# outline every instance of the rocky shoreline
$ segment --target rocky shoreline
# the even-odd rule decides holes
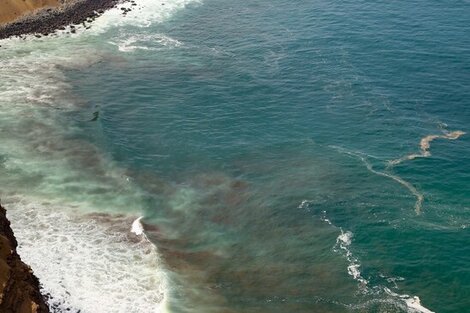
[[[7,24],[0,26],[0,39],[4,39],[9,37],[27,35],[27,34],[46,35],[50,34],[58,30],[65,30],[66,26],[71,25],[71,33],[75,32],[75,25],[79,25],[85,22],[90,22],[105,11],[114,7],[118,4],[128,0],[76,0],[65,4],[55,9],[49,8],[41,10],[36,13]],[[130,9],[124,9],[123,15]]]
[[[22,261],[17,252],[18,244],[6,215],[6,211],[0,204],[0,313],[41,313],[60,312],[65,311],[58,308],[57,301],[49,301],[54,298],[50,294],[42,295],[40,291],[41,287],[40,283],[30,267]],[[0,24],[0,40],[11,37],[28,35],[43,36],[51,34],[58,30],[64,30],[70,25],[69,31],[74,34],[76,26],[81,24],[85,26],[107,10],[116,7],[119,3],[129,2],[134,6],[135,2],[131,0],[58,0],[59,5],[55,7],[51,6],[54,1],[28,0],[29,7],[15,10],[12,14],[21,16],[14,21]],[[121,12],[124,16],[131,9],[122,7]],[[65,308],[66,312],[81,312],[70,308]],[[4,3],[0,1],[0,10],[6,8]],[[25,1],[23,0],[11,0],[9,4],[11,9],[13,1]],[[48,300],[51,304],[50,309],[47,304]]]
[[[16,250],[18,244],[11,228],[10,223],[6,217],[6,211],[0,204],[0,312],[5,313],[49,313],[49,309],[45,302],[44,298],[40,292],[40,285],[38,279],[34,275],[30,267],[21,261],[21,259]]]

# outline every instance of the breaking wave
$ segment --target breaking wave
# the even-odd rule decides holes
[[[137,0],[130,13],[123,17],[120,7],[108,11],[94,21],[90,30],[80,29],[74,34],[67,34],[67,29],[52,36],[37,38],[28,35],[25,39],[14,38],[1,41],[2,58],[0,62],[0,141],[0,194],[19,244],[18,250],[25,262],[33,267],[43,286],[43,291],[53,312],[116,313],[165,312],[167,281],[156,247],[147,239],[139,218],[143,209],[142,191],[127,178],[125,169],[121,169],[96,146],[79,137],[80,128],[69,121],[67,115],[78,115],[86,104],[75,94],[65,74],[65,70],[86,68],[114,56],[106,49],[106,43],[114,39],[95,42],[94,36],[110,36],[104,33],[117,27],[145,27],[168,18],[191,1],[182,0],[164,1]],[[162,46],[179,45],[164,35],[141,40],[159,39]]]
[[[46,295],[53,312],[111,313],[120,312],[124,313],[133,312],[165,312],[166,278],[159,259],[156,247],[140,231],[136,234],[131,232],[132,217],[122,215],[102,214],[84,214],[62,206],[48,205],[21,197],[11,197],[3,200],[19,243],[18,250],[24,260],[34,268],[34,272],[41,280],[43,287],[42,293]]]

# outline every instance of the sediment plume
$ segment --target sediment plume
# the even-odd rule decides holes
[[[6,210],[0,206],[0,312],[5,313],[49,313],[48,307],[45,303],[44,299],[40,292],[40,285],[38,280],[34,275],[30,267],[21,261],[20,257],[16,251],[17,246],[17,242],[9,222],[6,217]]]
[[[450,132],[445,131],[443,135],[430,135],[423,137],[420,141],[420,153],[413,153],[400,158],[388,161],[387,164],[386,171],[381,171],[375,170],[371,164],[362,153],[352,152],[339,147],[333,147],[342,152],[357,157],[363,162],[369,171],[377,175],[389,178],[397,182],[405,187],[416,197],[416,201],[414,207],[416,214],[419,215],[422,213],[422,207],[424,199],[424,195],[415,187],[410,183],[399,176],[391,173],[389,170],[394,166],[408,160],[412,160],[418,158],[423,158],[431,156],[430,148],[431,146],[431,142],[436,139],[442,139],[455,140],[466,134],[465,132],[459,130]]]
[[[429,151],[431,146],[431,142],[436,139],[441,139],[456,140],[466,133],[462,131],[453,131],[451,132],[446,132],[442,135],[430,135],[423,137],[420,141],[420,152],[411,154],[400,158],[388,161],[388,167],[394,166],[408,160],[412,160],[418,158],[423,158],[431,156],[431,152]]]
[[[416,197],[416,201],[414,207],[416,214],[420,215],[422,211],[422,206],[424,199],[424,195],[420,192],[410,183],[399,176],[388,172],[384,172],[380,171],[374,169],[371,163],[361,154],[343,150],[344,153],[354,156],[360,159],[364,164],[369,171],[377,175],[389,178],[397,182],[407,188],[411,194]]]

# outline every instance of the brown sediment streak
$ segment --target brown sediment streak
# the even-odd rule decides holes
[[[429,150],[432,141],[436,139],[441,139],[456,140],[466,133],[462,131],[454,131],[452,132],[447,132],[442,135],[430,135],[423,137],[420,141],[420,153],[416,153],[412,154],[396,159],[388,161],[388,167],[390,167],[402,163],[403,161],[412,160],[416,158],[422,158],[432,156]]]
[[[417,198],[414,206],[416,214],[420,216],[422,209],[422,204],[424,200],[424,195],[420,192],[410,183],[398,176],[388,172],[384,172],[375,170],[367,159],[362,154],[349,151],[339,147],[333,147],[347,154],[360,158],[362,162],[366,165],[367,169],[374,174],[392,179],[405,187]],[[404,161],[424,157],[429,157],[431,154],[429,150],[431,142],[436,139],[442,139],[455,140],[467,133],[460,131],[453,131],[451,132],[446,132],[442,135],[429,135],[421,139],[420,144],[420,153],[411,154],[400,158],[388,161],[387,169]]]
[[[412,184],[406,181],[400,177],[396,175],[386,172],[379,171],[374,169],[372,165],[363,154],[356,152],[352,152],[340,147],[336,147],[332,146],[332,147],[337,149],[341,152],[358,158],[363,162],[368,170],[373,173],[380,176],[389,178],[397,182],[405,187],[416,197],[416,201],[414,207],[416,214],[421,215],[422,205],[424,198],[423,194],[418,191]]]
[[[460,131],[453,131],[451,132],[446,132],[442,135],[429,135],[421,139],[420,144],[420,153],[416,153],[405,156],[394,160],[388,161],[387,169],[404,161],[408,160],[412,160],[416,158],[429,157],[431,154],[429,150],[432,141],[436,139],[442,139],[455,140],[467,133]],[[421,214],[422,208],[422,204],[424,200],[423,194],[416,189],[413,185],[400,177],[391,173],[378,171],[374,169],[367,159],[361,154],[348,151],[342,149],[340,150],[346,153],[355,156],[361,159],[366,166],[369,171],[377,175],[390,178],[399,183],[405,187],[416,197],[416,201],[414,207],[417,215]]]
[[[412,184],[406,181],[400,177],[399,176],[388,173],[375,170],[365,157],[361,155],[352,153],[348,153],[359,157],[366,166],[369,171],[377,175],[390,178],[399,183],[405,187],[416,197],[416,201],[414,207],[417,215],[421,214],[422,206],[422,205],[424,198],[423,194],[418,191]]]

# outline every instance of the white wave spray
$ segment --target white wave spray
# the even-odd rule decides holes
[[[337,237],[335,245],[333,247],[333,252],[340,253],[348,260],[347,272],[358,284],[359,291],[364,294],[377,294],[377,289],[381,294],[385,294],[392,298],[384,299],[373,299],[361,304],[349,305],[341,304],[349,308],[362,311],[371,305],[378,302],[388,303],[398,307],[411,313],[435,313],[422,305],[418,296],[411,296],[407,294],[399,294],[392,291],[387,286],[371,286],[371,283],[361,274],[361,264],[359,258],[355,256],[351,248],[353,242],[354,234],[353,232],[334,225],[328,217],[326,211],[322,211],[321,214],[320,219],[340,232]],[[298,208],[310,211],[311,200],[304,200],[299,204]],[[395,281],[398,280],[404,280],[404,278],[398,278],[394,277],[386,280],[395,284],[395,288],[397,288]]]
[[[90,30],[80,29],[74,35],[62,31],[53,36],[38,38],[27,36],[25,41],[15,38],[1,41],[0,75],[3,79],[0,88],[0,194],[19,244],[18,250],[25,262],[31,265],[42,284],[53,312],[117,313],[165,312],[168,288],[166,275],[159,258],[157,248],[147,238],[139,218],[143,207],[141,189],[126,178],[125,170],[118,167],[93,144],[76,138],[77,127],[64,121],[64,114],[78,112],[84,101],[74,94],[63,70],[85,68],[112,57],[119,57],[119,51],[110,52],[106,47],[108,41],[113,41],[113,30],[129,27],[139,28],[163,21],[192,1],[184,0],[157,1],[137,0],[132,12],[123,17],[119,8],[108,11],[96,20]],[[138,37],[143,40],[161,40],[161,45],[171,47],[179,45],[163,35],[157,38]]]
[[[144,234],[136,235],[130,232],[130,217],[103,214],[98,216],[88,215],[65,208],[42,204],[33,200],[22,197],[10,197],[3,201],[8,210],[8,216],[11,221],[19,242],[18,251],[34,269],[35,273],[41,280],[43,287],[43,293],[49,297],[49,305],[55,312],[118,313],[163,312],[165,308],[165,274],[160,263],[156,247],[146,239]]]

